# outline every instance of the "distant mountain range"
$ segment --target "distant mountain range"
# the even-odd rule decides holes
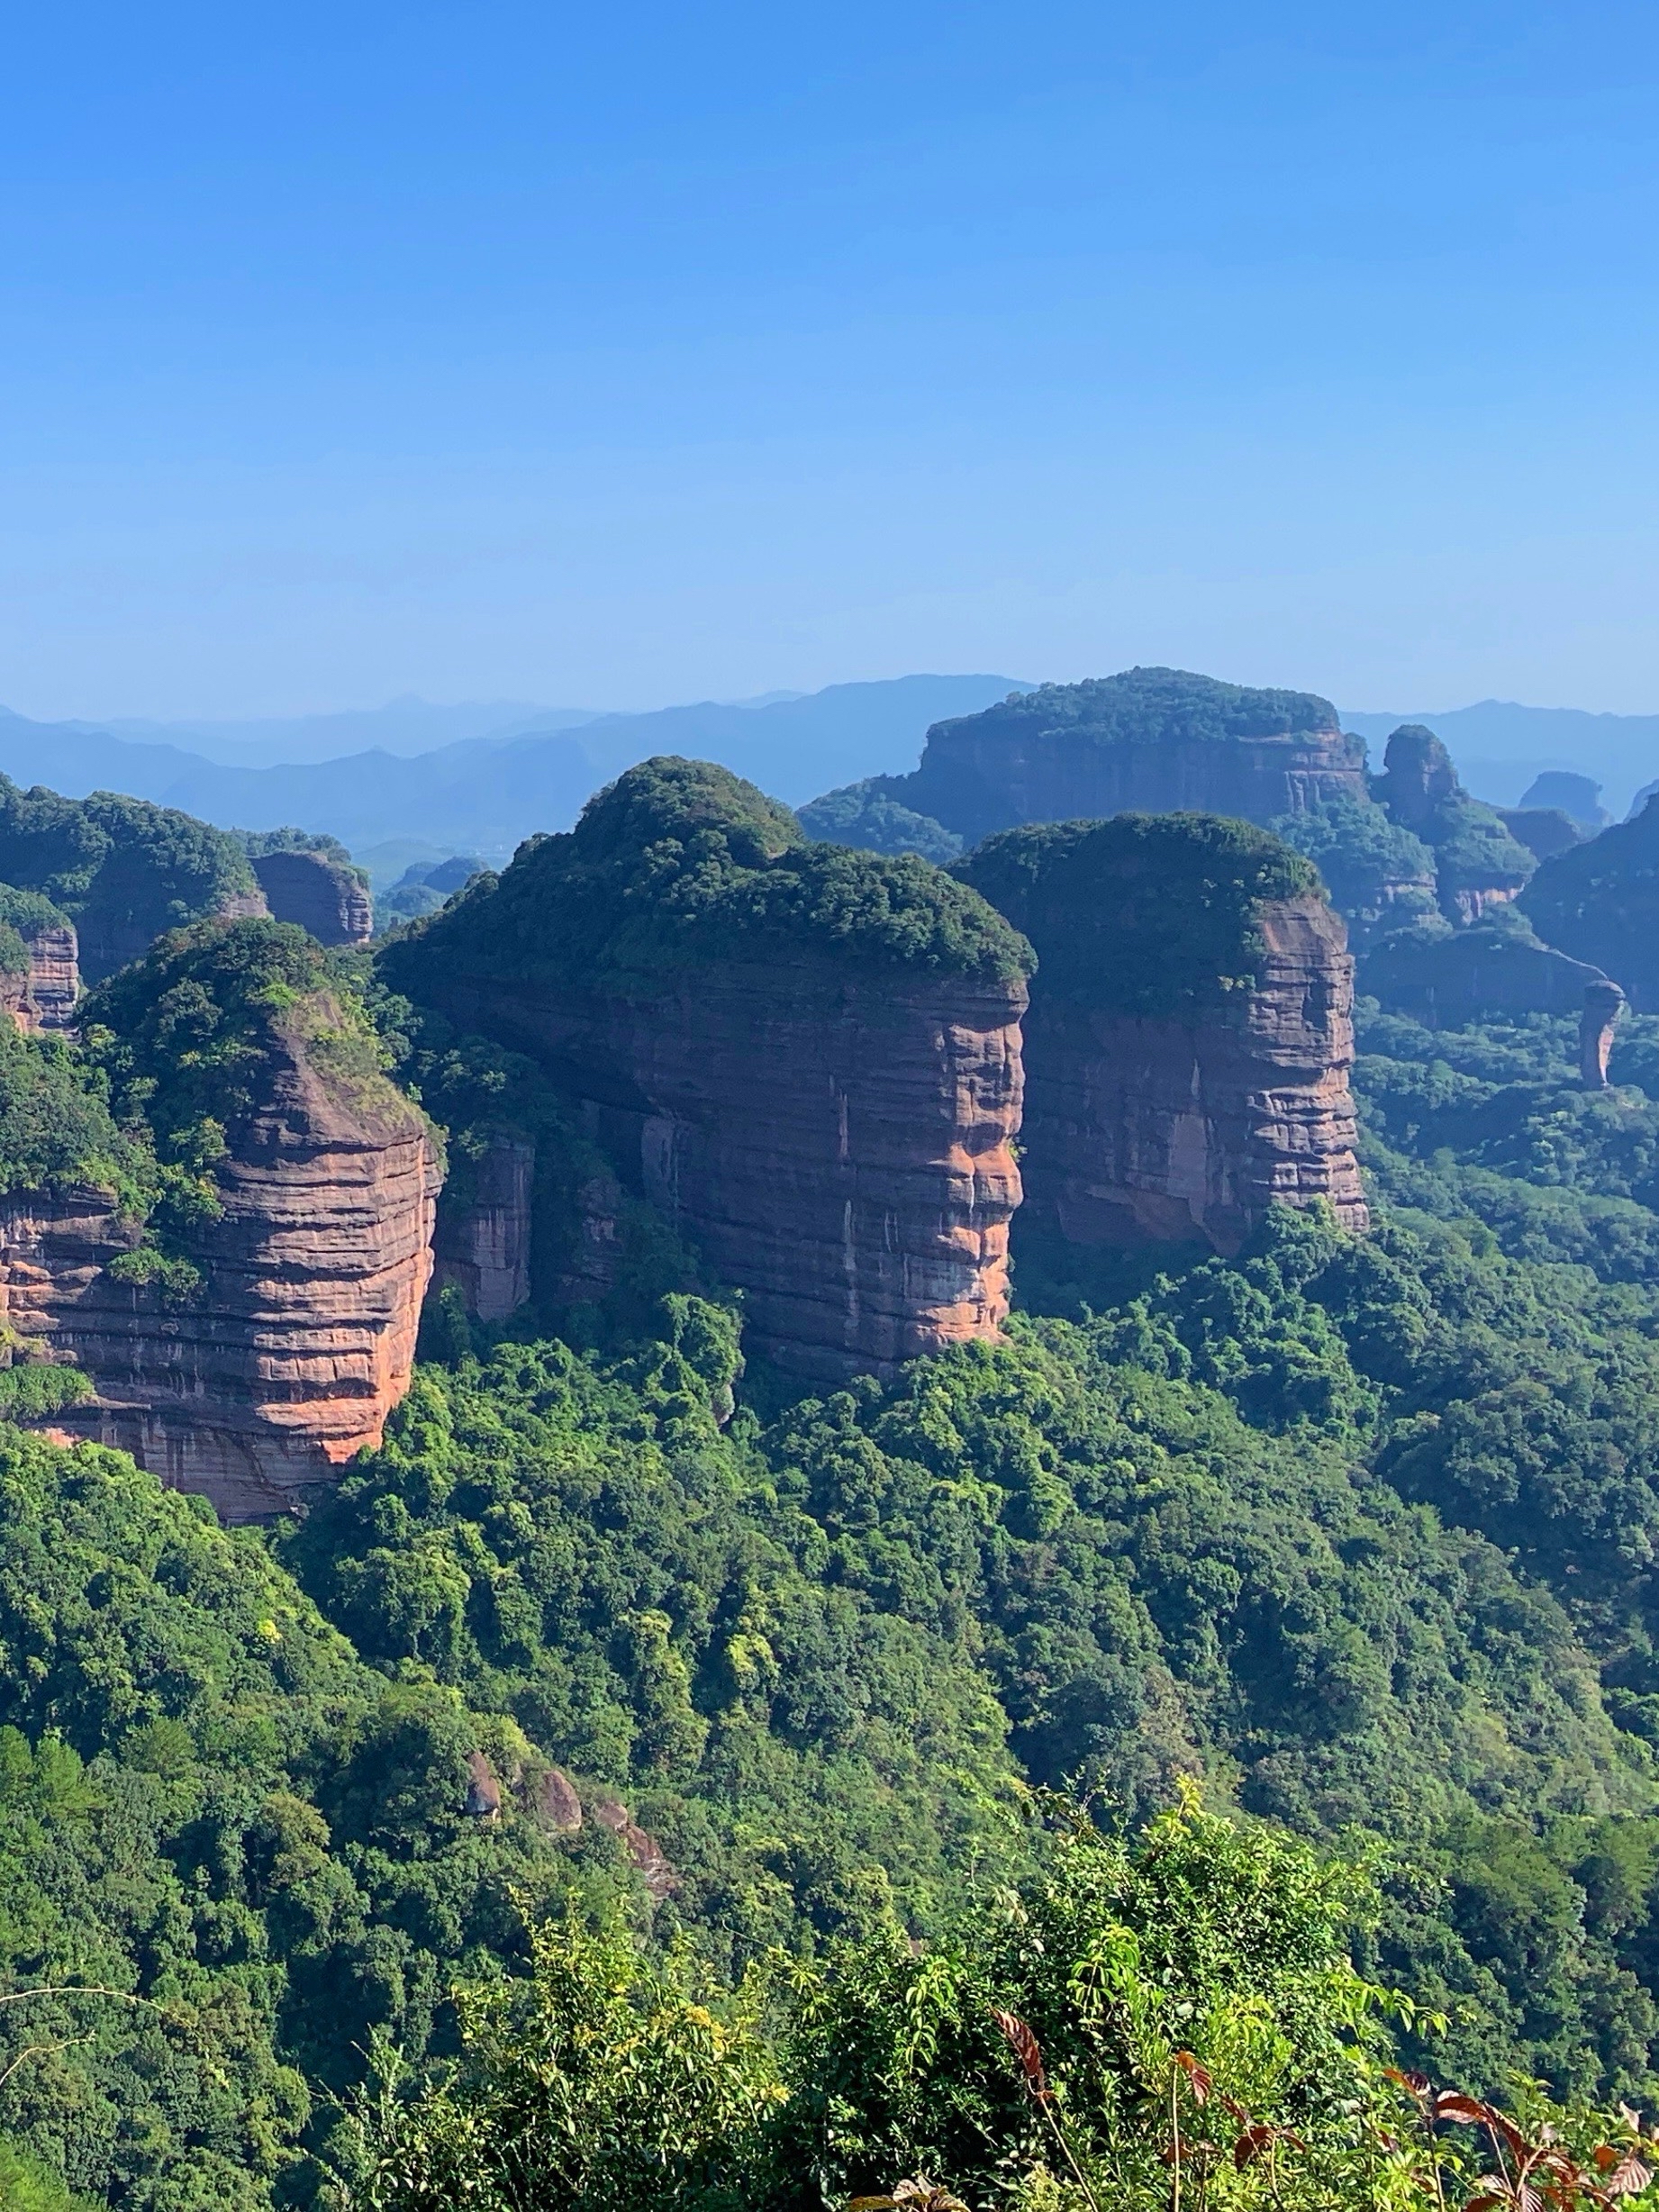
[[[977,712],[1029,684],[1001,675],[918,675],[730,703],[707,702],[638,714],[502,701],[440,705],[405,697],[380,708],[278,721],[37,722],[0,709],[0,769],[23,784],[41,782],[73,797],[105,787],[177,807],[226,828],[326,830],[362,855],[385,847],[387,861],[458,852],[503,858],[526,833],[568,827],[590,794],[631,763],[657,752],[714,758],[793,805],[866,776],[912,769],[932,721]],[[1612,715],[1488,701],[1452,711],[1343,712],[1343,726],[1366,738],[1380,768],[1382,742],[1401,721],[1425,721],[1446,741],[1470,789],[1492,802],[1513,805],[1540,770],[1565,767],[1599,779],[1616,818],[1659,772],[1659,715]]]
[[[0,770],[24,784],[40,782],[76,798],[104,787],[177,807],[226,828],[328,830],[357,851],[400,839],[488,857],[506,856],[527,833],[568,828],[588,795],[634,761],[661,752],[713,758],[793,804],[831,787],[914,764],[932,721],[977,711],[1024,685],[1004,675],[912,675],[884,682],[837,685],[810,695],[774,694],[757,703],[703,703],[646,713],[585,716],[576,709],[532,710],[531,719],[414,751],[413,740],[444,714],[476,718],[496,711],[481,707],[425,709],[424,723],[405,701],[374,714],[317,717],[290,729],[301,748],[395,721],[403,753],[383,744],[334,757],[248,766],[141,732],[181,726],[40,723],[0,710]],[[226,752],[232,732],[253,733],[257,747],[275,742],[284,725],[184,725]]]
[[[1617,819],[1623,816],[1637,789],[1659,776],[1659,714],[1621,715],[1562,708],[1539,708],[1489,699],[1455,711],[1392,712],[1342,712],[1343,727],[1366,738],[1373,748],[1373,767],[1381,767],[1381,744],[1401,722],[1417,721],[1434,729],[1452,752],[1464,783],[1474,795],[1498,805],[1514,806],[1537,774],[1552,768],[1590,775],[1604,785],[1604,802]]]

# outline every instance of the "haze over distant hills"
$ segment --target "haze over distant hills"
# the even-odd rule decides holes
[[[591,793],[639,757],[667,751],[716,760],[793,805],[867,776],[911,770],[931,722],[976,712],[1029,684],[1002,675],[918,675],[737,702],[705,702],[637,714],[503,701],[436,704],[407,696],[378,707],[276,721],[39,722],[0,710],[0,769],[24,784],[41,782],[73,797],[104,787],[175,806],[225,827],[269,829],[290,823],[338,836],[358,851],[413,839],[432,851],[504,856],[530,830],[568,827]],[[1343,712],[1342,725],[1368,739],[1376,766],[1382,741],[1401,721],[1425,721],[1444,738],[1471,790],[1496,804],[1513,804],[1541,769],[1566,767],[1599,779],[1615,817],[1659,771],[1659,715],[1600,714],[1489,701],[1448,712]]]
[[[410,741],[422,725],[402,702],[378,714],[402,720],[403,757],[386,744],[331,757],[248,766],[164,742],[77,723],[41,723],[0,711],[0,769],[24,785],[41,781],[73,797],[104,787],[179,808],[222,826],[264,830],[288,824],[331,833],[358,849],[407,837],[487,856],[506,854],[530,830],[567,828],[592,792],[636,760],[656,753],[684,753],[717,761],[795,804],[830,787],[914,763],[931,721],[975,712],[1023,685],[1004,675],[915,675],[883,682],[837,685],[810,695],[769,695],[759,703],[701,703],[648,713],[584,716],[578,709],[529,710],[529,721],[416,752]],[[369,714],[312,718],[300,728],[300,742],[323,742],[326,726],[356,730],[378,719]],[[222,753],[231,731],[255,731],[254,745],[271,742],[273,725],[211,725]],[[424,709],[427,717],[483,715],[494,709]]]
[[[1490,803],[1513,807],[1537,773],[1553,768],[1591,775],[1604,785],[1604,802],[1616,819],[1624,815],[1637,788],[1659,775],[1659,714],[1619,715],[1568,708],[1542,708],[1488,699],[1461,709],[1440,712],[1343,712],[1343,726],[1367,739],[1374,751],[1391,731],[1403,722],[1420,722],[1435,730],[1451,751],[1467,788]]]

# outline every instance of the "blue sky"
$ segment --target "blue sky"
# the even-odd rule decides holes
[[[1485,694],[1632,712],[1658,708],[1659,438],[1654,413],[1658,14],[1634,6],[1053,5],[503,5],[85,6],[71,0],[8,19],[0,165],[0,701],[31,714],[235,714],[367,703],[400,691],[636,707],[934,667],[1068,679],[1141,659],[1318,688],[1353,708],[1451,705]]]

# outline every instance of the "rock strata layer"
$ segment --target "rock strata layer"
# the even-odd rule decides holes
[[[504,987],[486,978],[454,979],[439,999],[449,1018],[535,1056],[584,1110],[584,1120],[628,1186],[657,1203],[721,1276],[744,1292],[748,1344],[801,1370],[830,1375],[889,1369],[907,1358],[1000,1328],[1008,1309],[1007,1233],[1021,1185],[1011,1143],[1020,1120],[1022,986],[863,984],[811,969],[730,966],[675,993],[637,1003],[587,997],[553,983]],[[604,1276],[599,1228],[590,1263],[597,1284]]]
[[[1313,871],[1276,839],[1238,822],[1129,817],[1115,823],[1064,825],[994,839],[961,869],[1032,938],[1039,961],[1025,1029],[1026,1111],[1020,1147],[1028,1210],[1022,1225],[1081,1246],[1200,1239],[1233,1251],[1271,1203],[1328,1201],[1345,1228],[1366,1228],[1351,1097],[1353,965],[1341,920],[1310,884]]]
[[[54,1416],[54,1427],[123,1448],[174,1487],[204,1492],[230,1521],[281,1512],[382,1434],[385,1418],[408,1387],[422,1299],[427,1285],[438,1165],[425,1127],[412,1109],[336,1096],[297,1047],[274,1054],[267,1094],[218,1172],[222,1217],[196,1234],[187,1253],[203,1277],[197,1293],[170,1302],[164,1284],[134,1267],[135,1232],[119,1219],[109,1194],[85,1188],[52,1197],[20,1193],[0,1202],[0,1315],[23,1344],[86,1372],[97,1390],[95,1401]]]
[[[809,1374],[880,1372],[954,1341],[996,1334],[1008,1309],[1007,1229],[1020,1188],[1011,1141],[1019,1126],[1027,946],[971,892],[920,859],[890,860],[806,841],[792,814],[721,768],[666,758],[630,770],[588,807],[576,832],[528,844],[501,879],[485,878],[388,954],[388,980],[456,1023],[533,1057],[551,1079],[617,1180],[589,1176],[576,1248],[567,1256],[570,1287],[601,1293],[617,1257],[622,1193],[653,1201],[715,1274],[743,1293],[746,1345]]]
[[[354,870],[322,854],[304,851],[278,851],[256,857],[251,865],[272,917],[302,927],[325,947],[367,943],[374,933],[372,896]]]
[[[0,1004],[22,1033],[65,1032],[72,1028],[79,988],[78,952],[76,931],[68,921],[34,924],[24,921],[16,926],[27,956],[27,967],[21,973],[0,972]]]
[[[883,782],[889,797],[974,843],[993,831],[1020,824],[1106,817],[1127,811],[1204,811],[1265,823],[1328,799],[1366,796],[1363,742],[1343,733],[1331,703],[1312,694],[1249,689],[1173,669],[1137,669],[1074,685],[1045,685],[974,715],[934,725],[915,775]]]

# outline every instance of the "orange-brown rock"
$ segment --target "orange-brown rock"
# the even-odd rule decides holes
[[[812,1374],[875,1372],[962,1338],[995,1336],[1007,1309],[1007,1228],[1020,1189],[1011,1141],[1019,1125],[1026,947],[978,898],[929,866],[807,843],[793,816],[722,769],[666,759],[641,764],[591,803],[574,834],[530,841],[501,879],[485,878],[390,953],[389,978],[456,1022],[539,1060],[627,1189],[656,1201],[717,1274],[743,1292],[748,1346]],[[597,1226],[572,1262],[602,1282],[608,1256]]]
[[[62,1032],[71,1029],[80,989],[77,940],[74,927],[67,922],[21,931],[29,954],[29,970],[16,1017],[20,1027],[29,1032]]]
[[[439,1002],[455,1020],[539,1057],[585,1106],[585,1121],[630,1185],[655,1201],[699,1247],[710,1266],[746,1293],[746,1338],[754,1347],[811,1373],[877,1372],[954,1341],[995,1333],[1008,1311],[1007,1227],[1020,1194],[1012,1146],[1021,1104],[1020,984],[859,983],[807,967],[728,966],[658,999],[638,1003],[592,997],[550,983],[499,987],[484,978],[449,981]]]
[[[499,1134],[492,1138],[481,1158],[453,1172],[440,1203],[434,1246],[436,1282],[456,1286],[470,1316],[487,1321],[503,1319],[530,1297],[531,1213],[537,1151],[530,1140]]]
[[[427,1284],[438,1165],[422,1118],[383,1084],[366,1092],[325,1082],[298,1041],[287,1038],[272,1055],[264,1098],[218,1170],[222,1217],[195,1233],[187,1251],[203,1281],[194,1296],[170,1298],[164,1280],[145,1279],[135,1231],[118,1219],[109,1195],[86,1188],[55,1197],[17,1193],[0,1203],[0,1315],[22,1340],[89,1373],[96,1400],[55,1417],[55,1426],[123,1448],[175,1487],[204,1492],[228,1520],[254,1518],[286,1509],[380,1434],[409,1382],[421,1302]]]
[[[321,852],[277,851],[255,857],[251,865],[272,917],[302,927],[326,947],[364,943],[373,936],[373,907],[369,891],[353,869]]]
[[[1265,832],[1203,816],[1127,817],[1107,823],[1059,825],[994,838],[961,869],[1032,938],[1039,961],[1025,1029],[1025,1117],[1020,1143],[1029,1227],[1082,1245],[1200,1238],[1232,1251],[1270,1204],[1328,1201],[1344,1227],[1366,1227],[1351,1098],[1353,965],[1341,920],[1312,886],[1308,865]]]

